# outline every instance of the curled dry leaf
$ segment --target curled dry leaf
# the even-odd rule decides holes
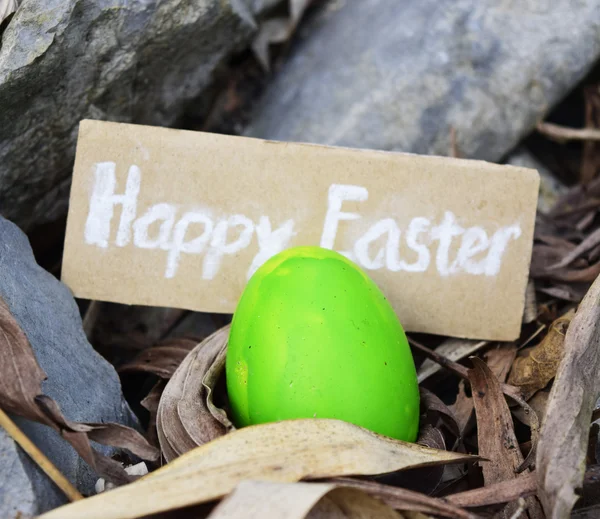
[[[524,460],[519,448],[510,411],[501,389],[500,382],[484,362],[477,358],[472,358],[474,368],[469,371],[478,429],[478,438],[479,454],[490,461],[482,463],[483,476],[485,484],[489,485],[520,477],[516,474],[516,470],[520,467]],[[534,497],[529,497],[526,503],[530,518],[542,516],[541,507]],[[502,517],[509,518],[516,512],[516,504],[510,503],[502,512]]]
[[[125,448],[144,459],[152,461],[158,458],[158,450],[149,444],[143,436],[133,429],[117,424],[109,423],[105,424],[73,422],[63,416],[57,403],[52,399],[42,393],[41,383],[46,379],[46,375],[37,362],[32,348],[25,334],[10,312],[5,302],[0,297],[0,404],[4,410],[51,427],[61,434],[87,463],[102,476],[115,483],[126,483],[129,479],[119,463],[97,452],[91,447],[90,440],[109,445]]]
[[[566,331],[572,318],[571,312],[554,321],[545,337],[537,346],[524,352],[525,354],[516,358],[509,379],[509,383],[521,388],[524,397],[527,401],[534,394],[545,387],[554,377],[564,353],[564,343]]]
[[[218,505],[208,519],[303,519],[309,517],[313,519],[321,518],[342,519],[361,519],[367,517],[376,517],[384,519],[401,519],[400,515],[387,505],[358,490],[340,487],[329,483],[277,483],[254,481],[241,482],[232,493]]]
[[[224,366],[224,354],[228,339],[230,325],[222,328],[197,345],[185,358],[166,385],[159,402],[157,413],[157,434],[164,457],[169,462],[188,451],[223,435],[233,428],[224,411],[218,409],[212,402],[212,390]]]
[[[60,507],[40,517],[44,519],[130,519],[214,500],[230,493],[241,481],[254,479],[278,482],[294,482],[308,478],[315,479],[348,475],[376,475],[416,467],[473,461],[480,459],[467,455],[432,449],[387,438],[342,421],[323,419],[305,419],[284,421],[248,427],[234,431],[193,450],[138,481],[104,494],[92,497],[74,504]]]
[[[173,338],[162,342],[155,346],[143,350],[129,362],[121,366],[118,371],[121,373],[128,372],[144,372],[154,374],[163,379],[170,379],[178,367],[187,355],[199,342],[195,340],[186,338]]]
[[[0,24],[7,18],[16,11],[20,4],[20,0],[0,0]]]
[[[564,356],[559,366],[550,394],[544,422],[540,436],[536,462],[540,497],[548,519],[561,519],[569,517],[572,508],[578,498],[574,489],[580,488],[583,480],[590,424],[593,410],[600,393],[600,316],[600,277],[593,284],[580,305],[567,331],[564,344]]]
[[[439,397],[425,388],[420,387],[421,409],[425,411],[425,422],[430,424],[435,427],[443,425],[456,437],[460,437],[460,431],[457,419],[453,412],[449,407],[445,405]]]

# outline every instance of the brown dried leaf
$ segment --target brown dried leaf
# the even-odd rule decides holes
[[[302,519],[306,518],[361,519],[368,517],[376,517],[398,519],[402,517],[388,506],[358,490],[340,487],[330,483],[277,483],[254,481],[246,481],[239,484],[233,492],[216,507],[208,518],[212,519]]]
[[[150,391],[146,397],[141,401],[141,405],[149,411],[150,415],[147,432],[146,434],[149,441],[152,445],[159,447],[158,432],[157,434],[156,421],[159,402],[167,382],[163,380],[159,380]]]
[[[144,372],[154,374],[164,379],[170,379],[177,368],[186,356],[199,342],[192,339],[182,338],[175,338],[166,340],[155,346],[143,350],[129,362],[121,366],[118,371],[121,373],[128,372]]]
[[[525,497],[534,496],[537,490],[537,482],[535,473],[527,473],[521,477],[514,479],[510,479],[480,488],[457,493],[446,497],[447,501],[458,506],[468,508],[475,508],[511,502]]]
[[[568,517],[578,497],[574,491],[582,486],[590,423],[593,409],[600,395],[600,318],[600,277],[593,284],[578,309],[567,331],[564,344],[564,356],[559,366],[550,394],[549,401],[538,447],[536,464],[540,491],[539,495],[548,519],[560,519]]]
[[[515,359],[517,354],[517,346],[513,343],[501,343],[489,350],[485,354],[485,361],[488,367],[491,371],[501,383],[505,382]]]
[[[566,255],[557,263],[548,267],[548,270],[557,270],[566,267],[584,254],[600,244],[600,227],[587,236],[582,242]]]
[[[404,511],[419,511],[428,514],[455,519],[474,519],[476,516],[452,504],[447,503],[445,499],[431,497],[421,493],[406,489],[374,482],[342,477],[343,478],[333,478],[333,482],[344,486],[361,490],[370,495],[379,499],[394,509]]]
[[[229,326],[225,326],[213,334],[195,347],[185,358],[179,366],[166,386],[160,399],[157,415],[157,433],[164,457],[169,462],[187,451],[221,436],[233,428],[224,411],[218,409],[212,402],[212,390],[224,366],[224,354],[229,334]]]
[[[546,336],[536,347],[530,349],[516,359],[510,374],[509,383],[521,388],[525,399],[528,400],[536,392],[545,387],[554,377],[564,353],[564,345],[565,335],[573,314],[570,312],[552,323]]]
[[[469,373],[477,421],[479,454],[490,461],[482,464],[483,475],[486,486],[512,479],[518,478],[516,471],[524,461],[514,431],[514,427],[510,411],[502,392],[500,383],[484,362],[477,358],[472,359],[474,367]],[[533,498],[527,498],[527,508],[531,516],[541,516],[541,509],[539,503]],[[516,504],[512,503],[503,509],[501,517],[510,518],[517,509]]]
[[[420,387],[421,408],[425,413],[425,421],[433,426],[437,426],[439,421],[440,422],[445,425],[454,436],[459,437],[460,435],[460,431],[457,419],[451,409],[442,402],[442,400],[433,393],[425,388]]]
[[[537,391],[534,396],[529,399],[528,403],[534,411],[539,421],[543,421],[545,414],[549,396],[549,392],[545,391]],[[520,407],[512,410],[513,415],[523,423],[531,427],[531,414],[527,412],[522,408]]]
[[[127,449],[146,460],[156,460],[159,453],[136,431],[118,424],[102,424],[73,422],[63,416],[56,402],[42,393],[41,384],[47,377],[37,362],[32,348],[26,336],[14,318],[5,302],[0,297],[0,403],[4,410],[51,427],[61,434],[87,463],[101,475],[116,483],[126,482],[129,478],[119,463],[100,454],[91,447],[90,440]]]
[[[480,459],[469,455],[437,450],[384,437],[343,421],[322,419],[285,420],[284,421],[248,427],[234,431],[193,450],[138,481],[103,494],[95,496],[71,505],[63,506],[41,516],[40,519],[130,519],[214,500],[229,494],[241,481],[255,479],[282,482],[294,482],[305,478],[316,479],[347,475],[372,475],[425,466],[473,461]]]
[[[460,438],[464,437],[473,413],[474,407],[472,398],[467,395],[465,389],[465,383],[462,379],[459,384],[457,397],[455,403],[450,407],[456,419],[460,434]]]

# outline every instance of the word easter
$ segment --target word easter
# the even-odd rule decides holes
[[[294,219],[288,219],[274,229],[269,216],[261,216],[257,223],[241,213],[214,221],[209,211],[195,210],[181,210],[174,203],[160,203],[150,206],[141,216],[137,215],[138,197],[142,180],[141,168],[133,164],[129,169],[123,194],[116,194],[116,164],[112,162],[95,163],[95,178],[85,229],[85,243],[104,248],[108,248],[115,207],[120,205],[122,209],[114,244],[121,248],[132,242],[134,246],[143,249],[161,249],[167,252],[165,277],[169,279],[176,275],[183,254],[205,254],[202,267],[202,279],[213,280],[220,270],[224,257],[234,255],[249,247],[256,234],[258,249],[247,272],[248,279],[262,263],[288,246],[296,233]],[[519,223],[497,229],[491,236],[481,226],[461,227],[452,211],[446,211],[441,222],[434,224],[429,218],[421,216],[412,219],[404,233],[404,246],[417,257],[412,263],[400,257],[401,239],[403,232],[393,218],[382,219],[373,224],[356,242],[351,251],[339,251],[368,270],[388,269],[393,272],[427,272],[432,259],[431,245],[436,244],[435,267],[442,277],[463,272],[474,275],[496,276],[500,270],[502,258],[509,242],[522,236]],[[344,201],[365,202],[370,195],[364,186],[333,184],[328,189],[328,204],[320,244],[324,248],[335,249],[336,237],[341,222],[360,220],[360,213],[343,211]],[[456,238],[461,242],[454,258],[450,258],[451,245]],[[385,246],[373,251],[372,244],[385,236]]]

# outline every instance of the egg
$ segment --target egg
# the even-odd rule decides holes
[[[377,285],[354,263],[339,253],[318,247],[294,247],[275,255],[259,268],[246,285],[233,316],[226,358],[226,381],[233,422],[239,427],[288,419],[311,418],[329,418],[343,420],[392,438],[413,442],[417,437],[419,417],[419,390],[414,362],[404,331],[394,310]]]

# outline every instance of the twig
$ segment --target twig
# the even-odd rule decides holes
[[[518,507],[512,515],[510,519],[518,519],[525,511],[525,500],[521,497],[518,502]]]
[[[544,135],[558,142],[565,142],[573,140],[600,141],[600,130],[593,128],[584,128],[582,129],[565,127],[551,123],[543,122],[537,123],[537,130]]]
[[[83,497],[78,491],[39,449],[17,426],[4,411],[0,408],[0,426],[5,429],[8,434],[31,458],[47,475],[71,501],[81,500]]]

